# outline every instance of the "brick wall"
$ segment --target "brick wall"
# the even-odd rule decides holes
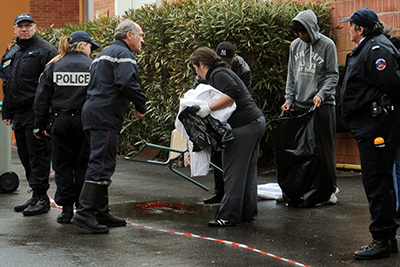
[[[54,24],[54,27],[59,28],[68,23],[76,24],[80,22],[80,0],[30,0],[29,3],[30,8],[29,12],[33,17],[38,27],[42,27],[46,28]]]
[[[115,16],[115,0],[94,0],[94,6],[95,18],[97,18],[101,16],[111,17]]]
[[[348,30],[349,23],[340,23],[340,21],[351,16],[352,13],[358,9],[368,7],[376,12],[380,20],[388,26],[392,28],[393,32],[392,35],[395,36],[400,35],[400,0],[394,0],[343,0],[339,1],[333,1],[329,3],[332,8],[331,12],[333,20],[332,23],[334,27],[339,26],[343,29],[333,31],[337,38],[336,42],[338,50],[338,60],[339,64],[344,64],[346,55],[348,53],[355,47],[355,43],[351,42]]]
[[[330,2],[332,19],[332,23],[334,27],[340,26],[342,28],[334,31],[335,36],[337,37],[336,42],[338,53],[338,60],[339,64],[345,64],[346,55],[357,45],[350,40],[350,35],[348,32],[349,23],[340,23],[340,21],[351,16],[354,11],[361,8],[369,8],[375,11],[382,22],[393,30],[392,36],[400,35],[400,0],[338,0]],[[358,149],[355,141],[350,133],[342,133],[336,135],[336,161],[339,163],[360,164]]]

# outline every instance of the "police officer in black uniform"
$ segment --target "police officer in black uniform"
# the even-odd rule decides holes
[[[24,215],[35,215],[47,212],[50,208],[50,203],[47,193],[49,187],[50,161],[51,150],[49,138],[37,139],[33,133],[35,120],[35,116],[32,108],[38,83],[38,78],[43,71],[46,65],[53,57],[57,55],[57,49],[45,40],[39,38],[36,34],[36,27],[33,17],[26,13],[17,16],[14,22],[14,29],[16,36],[16,44],[6,52],[1,61],[4,71],[3,93],[4,93],[2,116],[4,122],[8,125],[13,125],[18,151],[19,157],[24,168],[29,185],[32,190],[32,197],[25,203],[15,206],[14,210],[19,212],[22,211]]]
[[[144,39],[144,33],[139,25],[130,20],[125,20],[117,26],[115,33],[115,42],[97,55],[92,64],[90,71],[91,77],[88,89],[87,99],[82,110],[82,121],[85,133],[89,137],[90,153],[89,162],[84,184],[79,199],[80,209],[76,211],[71,222],[76,225],[95,233],[108,233],[108,227],[126,226],[126,221],[121,218],[116,218],[109,213],[108,196],[108,187],[111,183],[111,178],[116,166],[117,140],[125,115],[132,101],[135,106],[134,117],[143,118],[147,110],[145,95],[140,91],[138,67],[135,56],[132,52],[139,53]]]
[[[357,10],[350,18],[341,22],[350,22],[349,31],[351,36],[351,40],[357,44],[351,53],[347,55],[345,74],[341,91],[341,112],[357,142],[361,161],[362,179],[367,198],[369,202],[369,208],[371,216],[371,222],[369,227],[373,240],[369,245],[363,246],[353,254],[354,258],[364,260],[386,257],[398,252],[396,236],[396,231],[399,226],[395,218],[395,201],[392,171],[395,152],[399,144],[400,128],[400,70],[398,65],[400,54],[387,37],[383,35],[383,25],[374,11],[367,8]]]
[[[62,36],[60,40],[59,49],[60,54],[49,62],[40,79],[34,104],[34,109],[36,117],[36,135],[41,138],[47,134],[46,126],[49,122],[49,110],[52,110],[52,130],[51,134],[52,144],[52,163],[55,174],[55,180],[57,187],[54,202],[63,207],[63,211],[57,218],[58,223],[69,223],[73,216],[73,205],[79,206],[78,200],[84,181],[89,154],[89,147],[83,131],[81,120],[81,110],[86,98],[87,86],[90,80],[90,66],[93,60],[89,58],[92,51],[100,47],[85,31],[77,31],[68,36]]]

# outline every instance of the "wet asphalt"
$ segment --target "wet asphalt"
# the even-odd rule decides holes
[[[258,266],[400,266],[400,254],[392,254],[390,258],[368,261],[355,261],[351,254],[361,246],[370,243],[371,237],[368,231],[369,218],[368,205],[358,172],[338,170],[338,185],[341,191],[338,195],[338,204],[305,209],[288,207],[273,200],[262,200],[258,201],[259,217],[257,221],[230,228],[213,228],[207,226],[207,222],[215,217],[218,205],[202,205],[202,200],[211,194],[176,175],[163,166],[134,162],[118,159],[117,166],[109,192],[110,207],[112,215],[125,218],[129,223],[126,227],[112,228],[108,234],[92,234],[76,226],[56,223],[56,217],[62,211],[54,205],[48,213],[36,216],[28,217],[13,211],[14,205],[24,202],[31,197],[15,148],[12,152],[12,169],[19,175],[20,185],[16,191],[10,194],[0,193],[0,266],[29,266],[33,267],[84,266]],[[259,184],[276,182],[276,175],[274,171],[259,174]],[[214,185],[211,171],[208,176],[196,178],[210,188]],[[49,196],[54,197],[56,186],[52,178]],[[190,173],[189,168],[181,168],[184,173]]]

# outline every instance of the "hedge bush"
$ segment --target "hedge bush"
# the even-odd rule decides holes
[[[283,103],[286,78],[288,53],[290,42],[296,38],[291,30],[291,21],[301,10],[312,9],[317,15],[322,33],[333,38],[331,20],[328,3],[273,2],[258,0],[187,0],[158,7],[154,4],[127,12],[124,17],[129,18],[140,24],[146,35],[141,54],[137,56],[140,73],[140,83],[146,95],[149,109],[144,119],[133,118],[133,107],[127,115],[119,140],[119,154],[128,155],[137,151],[143,142],[149,142],[168,145],[170,136],[178,110],[179,100],[187,90],[192,88],[195,74],[188,64],[188,60],[192,52],[200,46],[208,46],[215,49],[220,41],[230,41],[236,45],[238,54],[246,60],[252,69],[252,94],[256,102],[266,117],[267,125],[261,146],[262,156],[258,165],[267,166],[273,159],[273,145],[271,133],[271,120],[280,114],[280,107]],[[67,25],[62,29],[49,28],[38,31],[39,35],[56,45],[60,36],[78,30],[85,30],[102,46],[101,50],[112,43],[114,30],[121,18],[101,18],[92,22],[76,25]]]

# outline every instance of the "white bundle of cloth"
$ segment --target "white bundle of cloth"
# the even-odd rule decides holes
[[[213,103],[221,97],[223,93],[211,86],[206,84],[199,84],[195,89],[191,89],[183,95],[185,96],[180,99],[180,106],[178,114],[180,114],[182,110],[189,106],[209,104]],[[204,176],[208,174],[211,155],[211,149],[209,148],[203,150],[199,152],[192,152],[193,145],[191,141],[189,140],[190,164],[192,177],[200,176]],[[229,118],[236,108],[236,103],[233,103],[232,105],[226,108],[219,110],[215,111],[211,111],[211,116],[216,119],[217,119],[223,123],[226,123]],[[179,120],[177,115],[175,122],[176,129],[182,133],[182,135],[185,139],[189,139],[183,124]]]

